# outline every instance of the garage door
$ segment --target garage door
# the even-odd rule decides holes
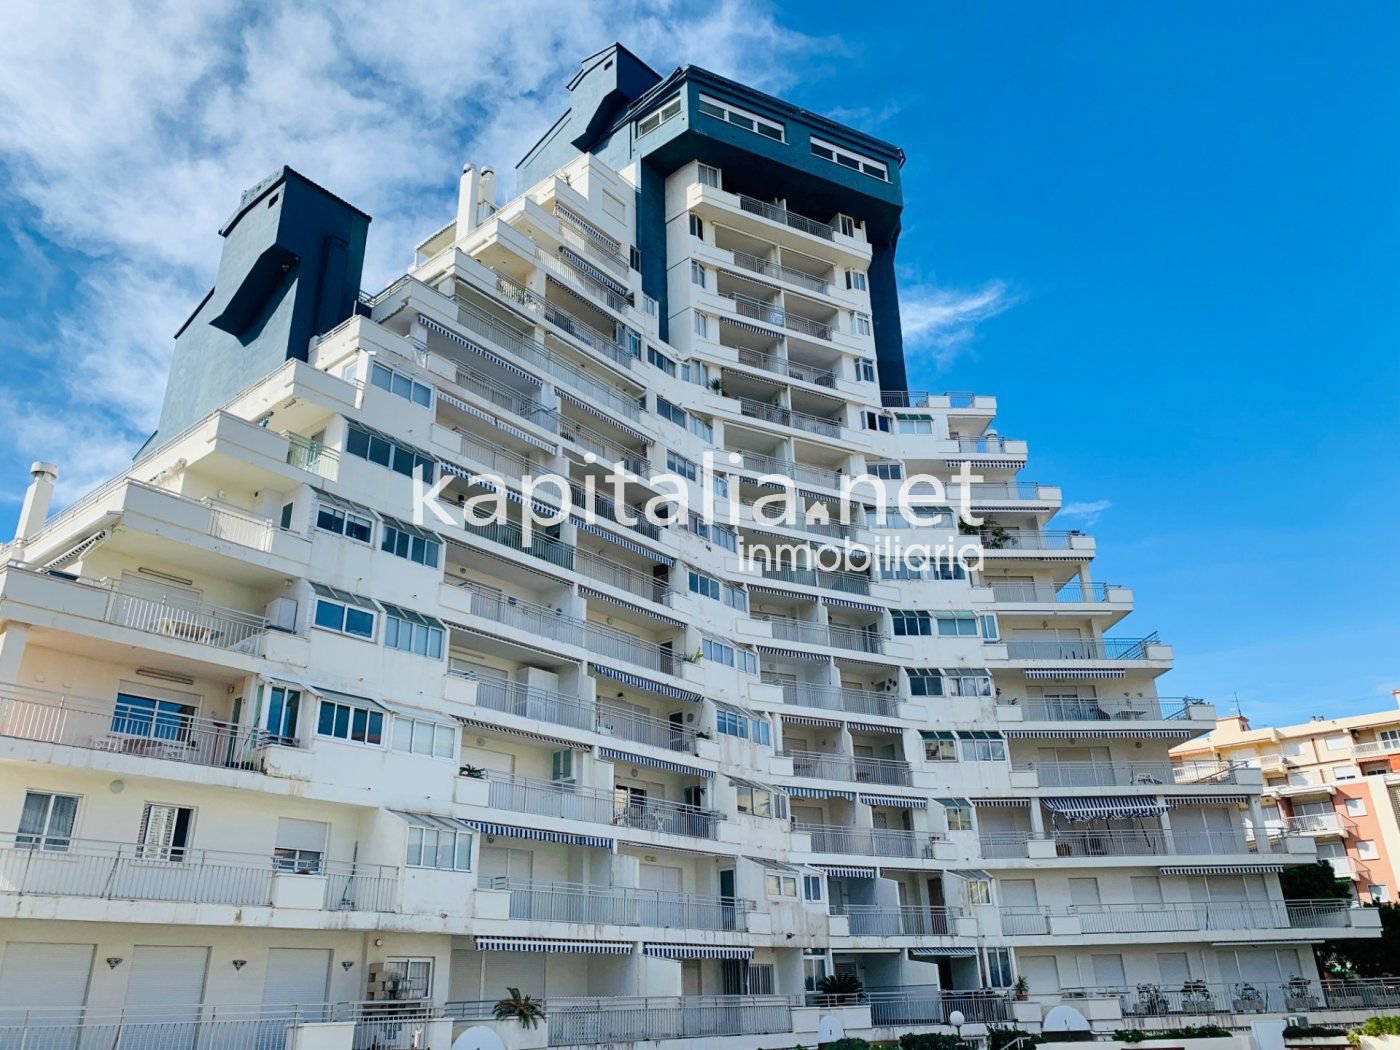
[[[23,1045],[26,1016],[31,1027],[43,1026],[42,1046],[54,1050],[68,1050],[76,1045],[82,1009],[85,1003],[95,946],[88,944],[53,944],[11,941],[3,950],[3,960],[0,964],[0,1047],[9,1050]],[[35,1043],[31,1033],[30,1046]]]
[[[127,1021],[141,1025],[139,1045],[145,1050],[192,1050],[197,1038],[209,948],[203,947],[136,946],[132,954],[125,1001]],[[124,1042],[135,1041],[136,1032],[127,1032]]]

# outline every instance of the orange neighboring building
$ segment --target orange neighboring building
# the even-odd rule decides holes
[[[1266,782],[1261,802],[1268,834],[1305,834],[1316,838],[1318,856],[1329,861],[1339,876],[1351,880],[1360,901],[1381,903],[1400,901],[1400,691],[1396,692],[1397,709],[1376,713],[1328,719],[1319,718],[1294,726],[1253,728],[1244,716],[1221,716],[1215,730],[1172,749],[1174,760],[1214,758],[1261,768]]]

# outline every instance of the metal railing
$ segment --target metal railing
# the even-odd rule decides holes
[[[853,594],[869,594],[870,580],[868,576],[841,570],[822,570],[783,565],[779,566],[765,565],[762,569],[763,579]]]
[[[552,255],[542,250],[537,251],[536,259],[539,264],[557,277],[563,278],[571,286],[584,294],[600,301],[617,313],[624,313],[631,305],[627,298],[609,287],[562,252],[572,250],[572,244],[569,249],[561,249],[561,255]]]
[[[33,740],[94,750],[201,765],[248,769],[259,769],[257,750],[269,744],[297,747],[295,740],[272,735],[258,728],[239,726],[213,719],[126,709],[118,714],[115,701],[75,696],[15,685],[0,685],[0,736]]]
[[[671,893],[651,889],[598,886],[577,883],[538,881],[496,877],[489,881],[489,889],[510,890],[510,918],[538,921],[740,932],[747,930],[747,913],[754,909],[754,902],[742,899]]]
[[[705,839],[714,839],[722,814],[678,803],[624,796],[606,789],[583,787],[570,782],[543,780],[516,775],[488,772],[488,804],[493,808],[600,824],[605,824]]]
[[[581,320],[562,308],[498,271],[493,270],[496,276],[497,290],[505,297],[527,310],[539,314],[548,322],[621,367],[630,368],[635,358],[614,338]]]
[[[1081,930],[1086,933],[1139,933],[1302,928],[1323,927],[1346,928],[1349,924],[1350,902],[1345,900],[1299,901],[1270,900],[1246,901],[1186,902],[1084,906],[1069,907],[1064,913],[1078,917]]]
[[[908,1025],[947,1025],[953,1012],[960,1012],[967,1023],[989,1023],[1006,1021],[1011,1018],[1011,1005],[1007,993],[998,991],[948,991],[932,986],[908,986],[896,988],[871,988],[859,997],[871,1007],[872,1025],[878,1027]]]
[[[1175,831],[1168,833],[1160,829],[1141,828],[1136,829],[1082,830],[1057,830],[1041,836],[1029,831],[983,834],[980,841],[981,855],[989,859],[1022,858],[1027,857],[1027,843],[1033,840],[1052,841],[1058,857],[1136,856],[1157,854],[1180,855],[1206,855],[1245,854],[1251,852],[1251,845],[1241,832]]]
[[[1076,531],[1005,530],[1000,532],[982,531],[978,535],[985,550],[1062,550],[1071,548],[1073,538],[1083,534]]]
[[[1171,1017],[1213,1014],[1300,1013],[1328,1010],[1357,1010],[1400,1005],[1400,983],[1392,979],[1316,982],[1301,976],[1282,981],[1259,981],[1224,984],[1195,980],[1177,986],[1143,982],[1130,989],[1121,987],[1066,989],[1056,998],[1071,1001],[1081,998],[1118,999],[1124,1018]]]
[[[286,432],[283,436],[288,440],[288,448],[286,462],[290,465],[318,475],[329,480],[334,480],[338,474],[339,451],[327,448],[321,443],[291,432]]]
[[[883,651],[883,640],[875,628],[862,628],[808,622],[784,617],[760,616],[759,619],[771,625],[774,639],[845,649],[877,654]]]
[[[1045,761],[1029,763],[1016,763],[1014,769],[1035,771],[1041,787],[1101,787],[1139,785],[1226,785],[1237,783],[1237,767],[1227,762],[1201,761],[1173,763],[1169,762],[1146,762]]]
[[[621,997],[551,998],[546,1002],[549,1046],[586,1046],[674,1039],[710,1039],[731,1036],[789,1033],[793,1030],[792,1005],[786,997],[749,995],[706,996],[690,995],[682,997]]]
[[[736,347],[738,360],[740,364],[822,387],[834,387],[836,377],[834,371],[793,361],[785,356],[745,347]]]
[[[1147,646],[1161,643],[1158,636],[1154,634],[1143,638],[1107,638],[1101,639],[1033,640],[1010,638],[1006,642],[1009,660],[1147,660]]]
[[[235,507],[220,503],[212,499],[200,501],[210,510],[208,532],[211,536],[264,552],[269,551],[275,527],[271,520],[259,517]],[[168,495],[177,495],[173,493],[164,493]]]
[[[1158,698],[1149,697],[1140,699],[1114,698],[998,698],[998,706],[1019,707],[1025,721],[1102,721],[1111,720],[1134,721],[1171,721],[1185,719],[1192,705],[1205,702],[1192,698]]]
[[[259,653],[266,622],[263,615],[201,602],[160,600],[131,593],[112,581],[80,580],[81,584],[110,592],[103,620],[115,625],[162,636],[255,655]]]
[[[846,915],[851,936],[949,936],[952,931],[951,919],[961,913],[954,908],[928,906],[835,905],[831,907],[831,915]]]
[[[1107,600],[1110,584],[1094,584],[1087,587],[1080,584],[1069,584],[1059,587],[1045,583],[1004,583],[991,581],[990,585],[996,602],[1045,604],[1103,602]]]
[[[483,466],[489,471],[519,479],[533,473],[533,464],[529,456],[515,451],[498,443],[492,442],[458,428],[452,428],[450,432],[458,438],[458,450],[465,456]]]
[[[620,739],[680,752],[695,753],[696,730],[668,720],[643,714],[600,701],[596,718],[596,729]]]
[[[840,490],[842,474],[838,471],[801,464],[791,460],[783,459],[759,453],[741,450],[732,450],[741,452],[741,469],[758,473],[780,475],[799,482],[819,485]]]
[[[742,269],[778,279],[821,294],[831,294],[830,282],[802,271],[741,251],[735,250],[731,252],[734,264]]]
[[[795,823],[793,829],[810,836],[812,853],[837,853],[884,857],[917,858],[931,855],[933,839],[927,834],[901,829],[884,829],[849,826]]]
[[[575,553],[574,569],[595,582],[603,583],[662,605],[671,605],[672,594],[667,583],[643,572],[589,551],[578,549]]]
[[[786,682],[781,684],[784,703],[828,710],[837,710],[860,714],[893,717],[897,715],[899,702],[898,697],[891,694],[836,686]]]
[[[490,379],[475,369],[455,361],[449,361],[455,371],[454,381],[457,386],[473,393],[499,408],[506,410],[523,419],[554,432],[558,430],[557,415],[533,398],[510,389]],[[434,355],[445,361],[440,355]]]
[[[912,783],[910,765],[905,761],[803,751],[785,750],[782,755],[793,760],[793,776],[858,783],[907,786]]]
[[[596,713],[592,706],[578,698],[551,691],[532,688],[516,682],[507,682],[477,677],[477,706],[492,710],[584,730],[594,729]]]
[[[951,435],[951,440],[955,441],[958,451],[962,452],[988,454],[1005,454],[1008,439],[1001,436],[988,434],[980,436],[962,435]]]
[[[730,300],[736,313],[743,317],[754,319],[793,332],[826,340],[832,339],[833,326],[804,317],[752,297],[733,292],[718,292],[719,297]]]
[[[739,203],[742,210],[757,215],[828,241],[834,240],[834,227],[802,215],[790,211],[777,205],[765,202],[744,194],[738,194]]]
[[[627,259],[620,253],[620,243],[569,210],[556,204],[554,214],[561,221],[560,230],[563,239],[572,245],[580,247],[587,255],[605,265],[619,275],[625,277],[629,268]]]
[[[938,408],[964,409],[975,407],[978,397],[975,393],[962,391],[952,391],[941,393],[934,393],[927,391],[881,390],[881,402],[885,407]]]
[[[799,412],[777,405],[748,398],[739,398],[742,415],[824,436],[833,437],[839,436],[841,431],[841,421],[828,419]]]
[[[1342,834],[1345,829],[1343,821],[1337,813],[1316,813],[1297,815],[1284,818],[1282,826],[1277,832],[1289,834]]]

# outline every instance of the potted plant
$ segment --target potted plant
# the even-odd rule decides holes
[[[709,381],[709,388],[717,394],[723,396],[724,391],[722,379],[716,376]]]
[[[1160,985],[1152,983],[1143,983],[1136,986],[1138,999],[1135,1012],[1147,1015],[1162,1015],[1169,1012],[1169,1004],[1167,998],[1161,989]]]
[[[1027,978],[1023,975],[1018,975],[1012,987],[1012,991],[1017,1001],[1024,1001],[1028,1000],[1029,984]]]
[[[1248,983],[1242,983],[1234,986],[1232,1004],[1233,1012],[1238,1013],[1254,1012],[1261,1013],[1266,1009],[1263,995],[1256,987]]]
[[[834,1004],[855,1003],[863,989],[862,981],[853,973],[846,972],[830,974],[822,978],[817,984],[818,991],[831,998]]]
[[[528,995],[523,995],[517,987],[507,987],[508,995],[497,1002],[494,1008],[494,1019],[503,1021],[518,1020],[522,1027],[530,1029],[536,1028],[545,1016],[542,1002]]]
[[[475,779],[485,779],[486,770],[481,767],[476,767],[469,764],[464,764],[459,769],[459,776]]]
[[[1185,982],[1182,987],[1183,1009],[1187,1012],[1213,1012],[1215,1008],[1215,1003],[1208,984],[1204,980],[1193,979]]]
[[[1297,1010],[1308,1010],[1317,1009],[1319,1004],[1317,998],[1313,993],[1311,981],[1297,974],[1290,977],[1282,987],[1285,999],[1285,1008],[1290,1011]]]

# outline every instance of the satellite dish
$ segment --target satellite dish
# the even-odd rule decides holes
[[[495,1031],[486,1026],[478,1025],[469,1028],[462,1032],[452,1044],[452,1050],[505,1050],[505,1045]]]
[[[836,1041],[844,1038],[844,1027],[839,1018],[833,1015],[823,1015],[819,1021],[817,1043],[822,1044]]]
[[[1068,1032],[1089,1031],[1091,1026],[1082,1013],[1075,1008],[1067,1005],[1058,1005],[1049,1010],[1044,1017],[1041,1027],[1043,1032]]]

